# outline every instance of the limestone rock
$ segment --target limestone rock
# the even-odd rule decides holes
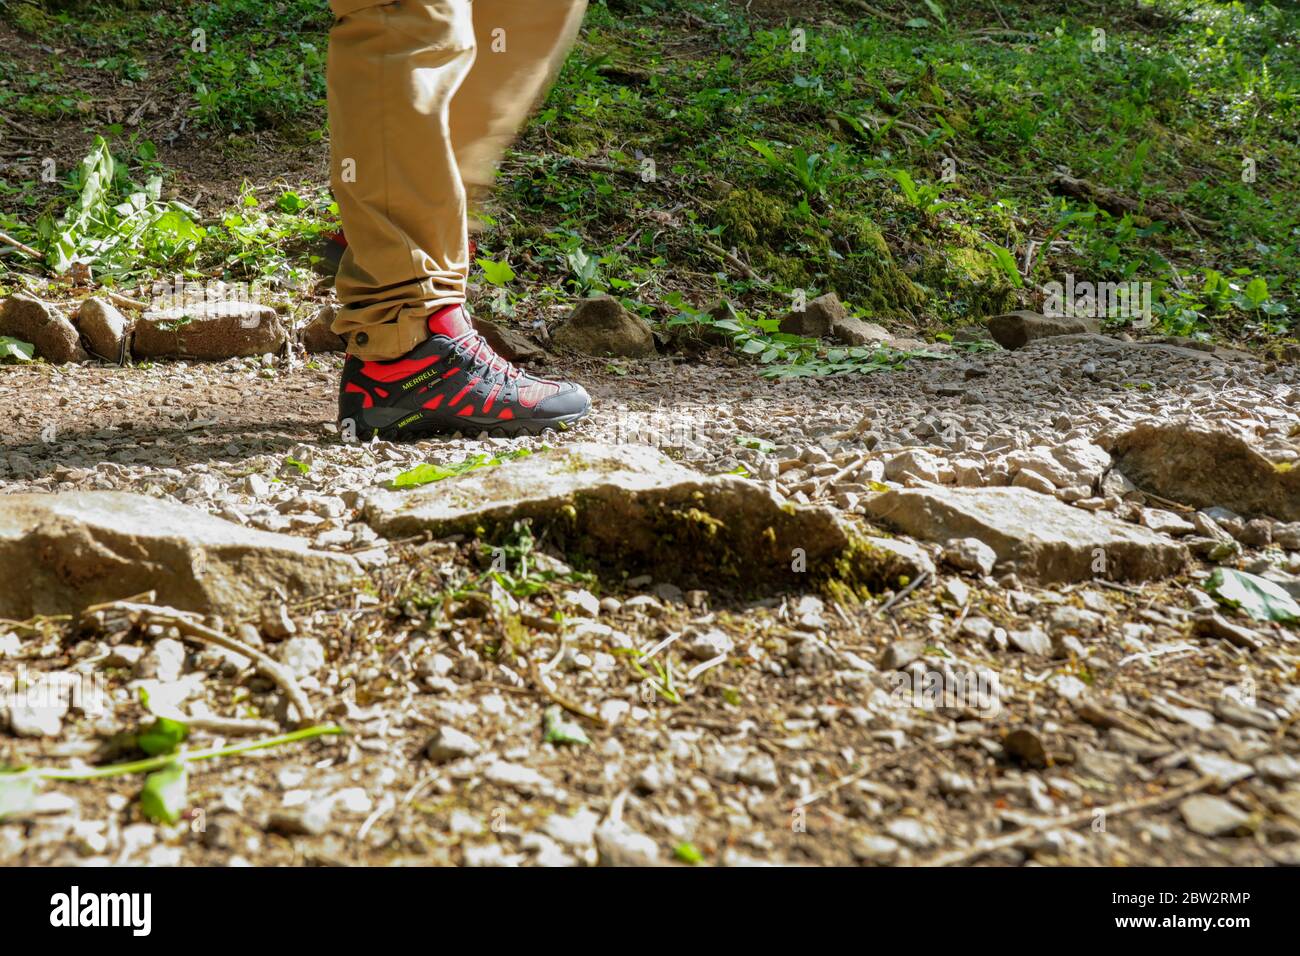
[[[1141,508],[1140,513],[1140,520],[1143,525],[1155,531],[1173,536],[1179,536],[1193,533],[1196,529],[1193,523],[1174,512],[1157,508]]]
[[[1050,317],[1030,311],[1022,310],[991,317],[987,324],[990,333],[999,344],[1008,349],[1018,349],[1036,340],[1049,337],[1099,331],[1096,319],[1065,317]]]
[[[87,356],[80,344],[77,331],[58,309],[26,293],[16,293],[0,304],[0,335],[11,336],[34,346],[36,355],[54,364],[85,360]]]
[[[1115,438],[1111,451],[1117,468],[1140,488],[1197,508],[1219,505],[1246,516],[1267,515],[1287,522],[1300,520],[1300,468],[1281,470],[1237,435],[1225,430],[1186,421],[1143,423]]]
[[[790,312],[780,320],[779,327],[780,332],[816,338],[832,338],[844,345],[853,346],[886,344],[892,338],[889,332],[882,327],[850,316],[836,294],[831,292],[809,301],[804,310]]]
[[[884,467],[884,478],[893,481],[906,481],[910,478],[918,478],[925,482],[940,483],[943,464],[935,455],[922,449],[908,449],[892,456],[886,460]]]
[[[943,560],[953,567],[983,576],[992,573],[997,561],[997,553],[977,538],[961,538],[949,542],[942,553]]]
[[[1250,820],[1249,815],[1224,798],[1203,794],[1197,794],[1184,799],[1179,806],[1179,810],[1188,828],[1194,832],[1206,836],[1215,837],[1244,832]]]
[[[77,319],[78,327],[91,353],[105,360],[120,364],[125,356],[126,337],[132,324],[116,307],[106,300],[92,297],[82,302]]]
[[[310,322],[302,329],[300,336],[303,347],[307,353],[342,352],[346,350],[346,344],[342,337],[332,331],[332,325],[337,315],[337,307],[332,304],[325,304],[317,312]]]
[[[1076,438],[1051,448],[1051,455],[1073,475],[1075,482],[1095,486],[1111,463],[1110,455],[1103,449],[1084,438]]]
[[[587,355],[598,356],[610,355],[633,358],[650,358],[657,354],[652,331],[642,319],[626,310],[616,298],[605,295],[590,298],[579,303],[571,315],[552,332],[552,339],[558,345]]]
[[[0,613],[0,617],[24,619],[35,614],[75,613],[87,605],[156,590],[159,602],[184,610],[220,613],[229,616],[250,615],[279,592],[301,594],[348,586],[360,571],[348,556],[314,551],[302,539],[245,528],[191,508],[140,495],[117,492],[70,492],[57,494],[21,494],[0,496]]]
[[[184,305],[146,312],[137,323],[133,341],[133,354],[143,358],[176,357],[216,360],[278,352],[285,345],[286,332],[279,316],[273,308],[262,304],[230,300]]]
[[[472,322],[475,328],[495,351],[509,362],[522,364],[545,362],[548,357],[547,352],[521,332],[485,319],[474,316]]]
[[[1008,632],[1008,639],[1010,644],[1020,651],[1030,655],[1047,657],[1051,655],[1053,650],[1050,637],[1039,627],[1032,624],[1023,630],[1012,630]]]
[[[904,668],[923,655],[925,648],[924,642],[919,640],[901,640],[893,643],[885,650],[880,659],[880,668],[887,670],[895,670]]]
[[[871,588],[895,586],[902,556],[859,538],[831,508],[785,504],[764,486],[733,475],[702,475],[676,463],[651,446],[584,444],[566,445],[416,489],[376,492],[366,500],[366,520],[383,535],[400,537],[431,530],[436,536],[479,532],[487,542],[508,531],[515,521],[530,517],[535,533],[544,533],[566,553],[598,557],[603,570],[652,573],[654,579],[689,587],[716,587],[720,578],[749,589],[776,583],[826,583],[832,579]]]
[[[817,338],[830,337],[835,324],[848,318],[847,312],[835,293],[828,293],[807,302],[803,310],[791,311],[780,320],[779,330],[785,333]]]
[[[831,331],[835,340],[846,346],[879,345],[890,343],[892,338],[889,332],[880,325],[852,317],[846,316],[833,324]]]
[[[935,564],[928,553],[915,543],[894,538],[868,537],[866,543],[875,553],[885,587],[903,586],[914,581],[922,574],[928,574],[932,582],[936,572]]]
[[[1044,583],[1080,581],[1095,578],[1142,580],[1177,574],[1189,557],[1184,547],[1151,531],[1065,505],[1051,497],[1020,488],[996,487],[972,489],[925,488],[888,491],[864,502],[868,514],[914,537],[938,541],[975,537],[993,549],[999,561],[1009,564],[1019,573]]]
[[[442,725],[426,745],[425,751],[429,758],[437,762],[446,762],[466,757],[472,757],[480,752],[481,746],[469,735],[451,726]]]

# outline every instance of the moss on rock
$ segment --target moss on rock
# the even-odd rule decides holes
[[[716,209],[717,220],[727,231],[727,238],[738,246],[761,273],[772,276],[777,282],[792,287],[827,287],[875,315],[915,315],[926,304],[926,294],[896,263],[883,234],[868,216],[839,209],[828,214],[829,227],[824,229],[772,195],[753,188],[731,190]]]
[[[922,282],[939,292],[951,311],[958,315],[977,318],[1000,314],[1014,309],[1016,300],[1015,287],[992,255],[982,250],[963,246],[950,246],[941,251],[929,254],[921,266],[920,277]]]

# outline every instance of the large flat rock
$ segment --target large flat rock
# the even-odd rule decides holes
[[[1005,348],[1015,350],[1042,339],[1098,331],[1098,324],[1095,319],[1064,316],[1049,316],[1024,310],[993,316],[987,322],[987,328],[994,339]]]
[[[285,328],[274,308],[257,303],[232,300],[220,300],[179,306],[146,312],[136,323],[132,347],[135,354],[143,358],[170,357],[221,361],[233,357],[255,356],[280,351],[286,340]]]
[[[1238,435],[1220,428],[1184,421],[1143,423],[1116,437],[1111,448],[1116,468],[1139,488],[1199,508],[1221,506],[1246,516],[1268,515],[1285,521],[1300,521],[1300,468],[1280,469]]]
[[[938,541],[976,537],[991,547],[1001,562],[1021,574],[1044,583],[1081,581],[1096,578],[1141,581],[1175,574],[1184,567],[1189,555],[1183,546],[1150,530],[1065,505],[1052,497],[1020,487],[960,489],[923,488],[891,491],[872,497],[865,504],[868,514],[908,535]]]
[[[73,492],[54,494],[0,495],[0,617],[23,619],[36,614],[74,613],[91,604],[156,590],[159,602],[181,609],[234,616],[254,615],[264,603],[349,585],[361,573],[352,558],[313,550],[302,539],[245,528],[195,509],[141,495],[116,492]]]
[[[721,585],[747,590],[773,586],[825,586],[838,582],[856,590],[897,586],[898,577],[914,574],[914,563],[894,551],[873,546],[830,509],[786,504],[758,483],[730,475],[706,476],[681,466],[649,446],[572,444],[414,489],[376,492],[367,500],[366,519],[381,534],[398,537],[429,531],[436,535],[470,534],[492,544],[500,540],[517,520],[527,519],[570,557],[587,560],[602,571],[647,572],[664,581],[711,588]]]

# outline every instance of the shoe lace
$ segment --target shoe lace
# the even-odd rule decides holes
[[[522,370],[498,354],[489,344],[480,333],[471,329],[453,341],[453,345],[465,356],[478,365],[487,367],[483,377],[501,377],[507,382],[516,381],[524,374]]]

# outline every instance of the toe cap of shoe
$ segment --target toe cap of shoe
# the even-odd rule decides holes
[[[539,403],[536,410],[540,416],[549,417],[559,417],[585,414],[591,408],[591,400],[587,392],[582,386],[574,384],[566,384],[561,391]]]

